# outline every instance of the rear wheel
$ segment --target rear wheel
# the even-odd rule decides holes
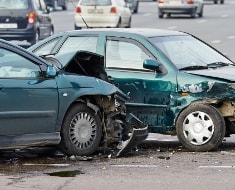
[[[200,104],[193,104],[181,112],[176,122],[176,131],[180,142],[187,148],[192,151],[209,151],[216,148],[221,144],[224,137],[226,128],[225,126],[225,122],[219,111],[214,107],[210,105]]]
[[[63,152],[68,155],[78,155],[80,156],[89,155],[95,152],[97,149],[100,143],[102,135],[102,131],[101,122],[99,116],[91,109],[84,104],[80,104],[73,106],[68,112],[65,117],[62,127],[61,132],[61,140],[60,147]]]
[[[31,45],[33,45],[39,41],[40,35],[39,31],[38,29],[35,33],[33,38],[30,42]]]
[[[196,9],[194,9],[191,14],[191,18],[195,18],[196,16]]]
[[[67,10],[67,6],[65,5],[66,6],[62,6],[62,10]]]
[[[121,18],[120,18],[117,24],[116,28],[121,28]]]
[[[198,14],[199,17],[202,17],[203,15],[203,5],[201,9],[201,10]]]
[[[217,4],[219,2],[216,0],[214,0],[214,4]]]
[[[163,14],[159,9],[158,11],[158,16],[159,18],[163,18]]]

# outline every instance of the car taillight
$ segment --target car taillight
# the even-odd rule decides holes
[[[117,12],[117,11],[116,7],[112,7],[110,10],[110,13],[112,13],[116,14]]]
[[[81,8],[80,7],[76,7],[76,13],[81,13]]]
[[[35,12],[30,12],[28,16],[28,23],[30,24],[34,24],[35,23],[35,19],[36,17]]]
[[[187,0],[187,4],[193,4],[195,2],[192,0]]]
[[[164,3],[164,0],[158,0],[158,3]]]

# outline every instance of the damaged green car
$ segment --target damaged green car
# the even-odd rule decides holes
[[[105,69],[108,74],[109,81],[117,86],[131,98],[125,103],[127,107],[127,112],[134,114],[149,127],[149,132],[173,135],[177,135],[181,143],[190,150],[195,151],[207,151],[215,149],[221,144],[224,137],[235,133],[235,64],[225,56],[204,42],[194,36],[183,32],[168,30],[137,28],[129,29],[91,29],[67,32],[54,35],[40,42],[28,49],[38,55],[48,54],[63,55],[62,63],[65,64],[71,59],[70,52],[81,50],[94,52],[104,56],[104,61]],[[97,67],[93,64],[81,63],[81,65],[90,67],[95,71]],[[76,71],[72,67],[71,70]]]
[[[66,66],[62,67],[62,64],[55,57],[48,57],[40,58],[24,49],[0,39],[0,100],[1,104],[0,111],[0,149],[17,149],[44,146],[54,146],[59,147],[61,151],[67,155],[72,155],[87,156],[102,148],[105,150],[111,149],[118,156],[125,154],[147,137],[148,133],[147,127],[137,118],[132,114],[126,114],[125,102],[128,97],[115,86],[98,78],[100,75],[105,76],[105,73],[101,56],[94,54],[87,55],[93,61],[101,67],[94,74],[88,69],[83,70],[87,75],[76,74],[75,72],[70,72],[71,68],[78,59],[82,58],[83,54],[74,53]]]

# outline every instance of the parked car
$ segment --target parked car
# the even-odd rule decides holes
[[[66,65],[71,58],[67,54],[74,51],[81,50],[93,52],[104,56],[104,62],[110,81],[117,86],[125,93],[129,94],[130,98],[126,103],[128,113],[131,112],[147,125],[150,133],[158,133],[172,135],[177,135],[183,146],[193,151],[208,151],[217,148],[221,143],[224,137],[235,133],[235,124],[234,120],[235,106],[235,67],[234,63],[222,54],[204,42],[193,36],[187,33],[170,30],[135,28],[131,29],[87,29],[57,34],[37,43],[28,49],[38,55],[49,54],[63,55],[62,65]]]
[[[56,9],[58,6],[62,8],[62,10],[67,10],[67,0],[45,0],[46,5],[52,9],[52,10],[56,10]]]
[[[125,3],[126,1],[127,5],[130,9],[132,13],[138,13],[139,4],[139,0],[126,0]]]
[[[215,3],[213,4],[218,4],[219,1],[221,3],[219,4],[224,4],[224,0],[204,0],[205,2],[209,1],[213,1]]]
[[[203,15],[203,0],[158,0],[158,14],[159,18],[163,18],[164,14],[167,14],[168,18],[169,17],[173,14],[187,14],[194,18],[195,18],[197,14],[200,17],[204,16]]]
[[[0,132],[1,136],[0,141],[0,149],[7,149],[26,148],[38,146],[58,146],[66,155],[90,155],[102,147],[106,149],[111,148],[115,151],[118,156],[122,155],[130,150],[147,137],[148,133],[147,128],[132,114],[126,115],[125,105],[126,95],[113,85],[100,79],[106,76],[103,65],[103,57],[94,53],[80,52],[75,52],[69,56],[70,60],[66,66],[59,62],[60,58],[56,59],[53,55],[45,56],[42,59],[20,47],[0,39],[0,100],[1,104],[0,111],[0,120],[1,125]],[[97,69],[94,73],[92,69],[95,63]]]
[[[44,0],[2,0],[0,3],[0,38],[7,40],[27,41],[31,44],[34,44],[40,40],[46,38],[54,33],[54,28],[51,17],[47,8],[45,4]]]
[[[75,23],[75,30],[77,30],[83,28],[99,28],[118,27],[116,28],[123,27],[131,27],[131,19],[132,17],[131,12],[124,0],[80,0],[77,5],[76,8],[75,17],[74,15]]]

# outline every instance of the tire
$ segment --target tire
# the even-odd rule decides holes
[[[121,28],[121,18],[120,18],[117,24],[116,28]]]
[[[67,6],[62,6],[62,10],[67,10]]]
[[[203,5],[201,9],[201,10],[198,14],[198,15],[200,18],[203,17]]]
[[[125,28],[131,28],[131,17],[128,23],[128,26]]]
[[[196,16],[196,9],[194,9],[191,14],[191,18],[195,18]]]
[[[135,13],[138,13],[139,1],[137,1],[137,4],[133,12],[133,13],[137,14]]]
[[[52,26],[51,29],[49,36],[52,36],[54,33],[54,28]]]
[[[221,0],[220,3],[223,4],[224,4],[224,0]]]
[[[216,0],[214,0],[214,4],[217,4],[219,2]]]
[[[38,30],[35,32],[34,38],[30,41],[31,46],[32,45],[36,44],[39,40],[40,38],[40,34]]]
[[[163,18],[163,13],[159,12],[158,15],[159,18]]]
[[[64,119],[61,131],[61,139],[60,148],[62,152],[70,156],[72,155],[85,156],[93,154],[97,149],[99,146],[101,140],[102,134],[101,120],[100,119],[98,115],[91,109],[84,104],[78,104],[70,108]]]
[[[187,108],[180,113],[177,119],[176,124],[176,130],[179,141],[181,142],[183,146],[192,151],[209,151],[217,148],[221,144],[223,139],[225,135],[226,128],[224,119],[216,108],[210,105],[202,104],[192,104]]]
[[[77,30],[81,30],[82,28],[75,25],[74,24],[74,29]]]

